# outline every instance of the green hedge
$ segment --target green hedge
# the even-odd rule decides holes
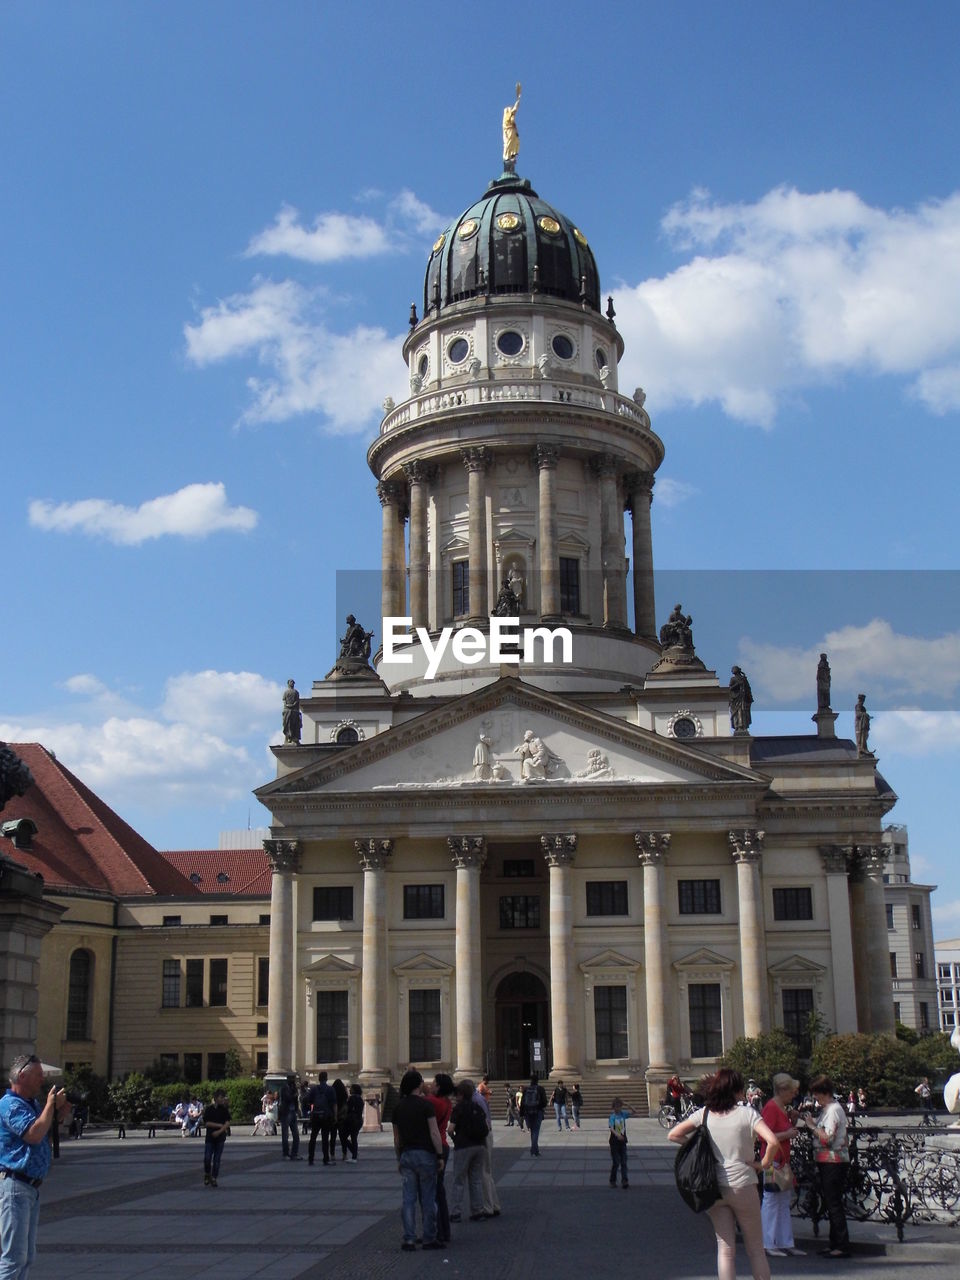
[[[915,1045],[889,1035],[848,1034],[827,1037],[815,1046],[810,1065],[810,1075],[823,1074],[829,1077],[843,1095],[853,1088],[864,1087],[868,1096],[868,1106],[918,1107],[919,1103],[914,1090],[920,1078],[927,1075],[934,1090],[940,1090],[948,1077],[957,1069],[957,1057],[945,1034],[921,1037]]]
[[[232,1121],[239,1123],[251,1122],[260,1109],[260,1101],[264,1091],[263,1080],[247,1077],[238,1077],[217,1081],[204,1081],[191,1085],[180,1082],[172,1084],[152,1084],[138,1073],[132,1073],[120,1081],[115,1081],[109,1088],[109,1117],[115,1119],[125,1118],[131,1124],[139,1123],[146,1119],[157,1118],[164,1107],[173,1107],[181,1100],[198,1098],[206,1104],[212,1101],[215,1088],[226,1091]]]

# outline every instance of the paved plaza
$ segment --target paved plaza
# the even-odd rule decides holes
[[[248,1125],[227,1142],[218,1188],[202,1186],[202,1141],[165,1133],[150,1141],[136,1131],[122,1142],[113,1130],[65,1143],[42,1193],[40,1252],[30,1280],[64,1280],[71,1276],[110,1280],[186,1280],[195,1276],[215,1280],[345,1280],[349,1277],[418,1277],[440,1273],[444,1280],[531,1280],[656,1277],[715,1277],[715,1246],[708,1219],[690,1214],[673,1188],[672,1165],[675,1152],[654,1120],[630,1122],[630,1191],[609,1189],[605,1121],[590,1120],[578,1131],[558,1133],[554,1123],[544,1122],[540,1160],[530,1157],[527,1135],[497,1123],[495,1164],[504,1212],[498,1219],[454,1225],[452,1245],[440,1253],[400,1253],[399,1185],[390,1132],[361,1136],[360,1161],[325,1167],[281,1160],[279,1139],[251,1138]],[[795,1221],[796,1242],[811,1252],[804,1258],[771,1259],[773,1277],[820,1276],[842,1270],[843,1276],[955,1280],[960,1264],[960,1234],[943,1227],[907,1226],[905,1242],[898,1245],[893,1227],[852,1223],[854,1257],[840,1264],[819,1258],[810,1223]],[[746,1257],[740,1253],[737,1274],[749,1276]]]

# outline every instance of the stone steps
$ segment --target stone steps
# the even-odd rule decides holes
[[[626,1081],[579,1081],[585,1100],[581,1112],[581,1118],[606,1118],[610,1113],[613,1096],[619,1096],[627,1107],[631,1107],[638,1117],[648,1117],[649,1113],[646,1084],[643,1078]],[[505,1092],[505,1080],[490,1080],[493,1117],[503,1119],[506,1113]],[[548,1101],[553,1089],[553,1085],[548,1079],[543,1085]],[[564,1080],[568,1091],[576,1080]],[[552,1108],[548,1106],[547,1120],[552,1116]]]

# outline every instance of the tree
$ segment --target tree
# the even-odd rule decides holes
[[[865,1088],[871,1105],[901,1106],[910,1105],[916,1101],[913,1092],[920,1074],[916,1055],[919,1048],[887,1035],[850,1034],[829,1037],[815,1047],[811,1061],[811,1072],[829,1077],[839,1092],[844,1093],[859,1087]]]
[[[122,1079],[111,1083],[109,1087],[109,1106],[113,1118],[131,1125],[136,1125],[152,1115],[152,1085],[143,1075],[133,1072]]]
[[[797,1077],[799,1070],[799,1054],[796,1044],[782,1029],[778,1028],[759,1036],[739,1038],[723,1056],[721,1065],[735,1069],[747,1080],[752,1078],[767,1095],[772,1094],[772,1076],[783,1071]]]

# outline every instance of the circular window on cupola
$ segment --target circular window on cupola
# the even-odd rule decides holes
[[[571,360],[575,353],[574,343],[566,334],[557,334],[553,337],[551,345],[554,353],[559,359],[566,361]]]
[[[421,379],[425,379],[429,368],[429,361],[427,355],[422,355],[418,361],[417,370]]]
[[[514,357],[522,351],[524,346],[524,337],[516,330],[505,330],[498,335],[496,341],[497,348],[502,355],[509,357]]]
[[[448,348],[448,356],[452,364],[458,364],[463,362],[467,357],[469,353],[469,343],[465,338],[461,337],[451,342]]]

